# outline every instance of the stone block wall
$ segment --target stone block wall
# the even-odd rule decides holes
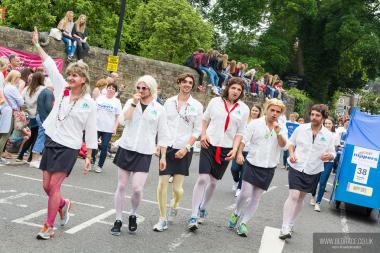
[[[119,85],[126,87],[121,91],[121,100],[124,101],[132,95],[134,91],[134,82],[141,76],[145,74],[151,74],[161,85],[163,97],[167,98],[178,93],[175,81],[178,75],[185,72],[190,72],[198,79],[198,74],[192,69],[187,67],[166,62],[149,59],[124,53],[119,53],[119,63],[118,72],[121,78]],[[6,47],[21,51],[35,52],[31,42],[31,33],[29,32],[2,26],[0,26],[0,46]],[[91,86],[93,87],[98,79],[106,77],[109,74],[106,69],[108,55],[112,55],[112,51],[95,47],[91,47],[89,55],[84,61],[90,66]],[[49,44],[43,48],[51,56],[66,59],[66,55],[64,51],[64,43],[50,38]],[[193,96],[201,102],[205,106],[213,96],[208,88],[207,92],[194,92]],[[294,105],[294,99],[291,97],[286,97],[288,112],[293,111]],[[245,101],[249,106],[253,103],[262,103],[264,99],[258,99],[246,98]],[[64,67],[68,65],[66,63]]]

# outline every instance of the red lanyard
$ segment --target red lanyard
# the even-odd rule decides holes
[[[224,129],[224,133],[227,130],[230,122],[230,115],[232,111],[236,108],[237,108],[238,104],[239,103],[235,103],[231,109],[232,110],[228,110],[228,108],[227,104],[225,100],[223,100],[226,112],[227,112],[227,116],[225,122]],[[216,163],[221,164],[220,156],[221,154],[221,147],[217,146],[219,147],[216,147],[215,158]]]

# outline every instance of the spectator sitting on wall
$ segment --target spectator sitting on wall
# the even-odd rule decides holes
[[[87,42],[88,36],[88,32],[86,26],[86,16],[82,14],[75,23],[73,29],[73,36],[75,37],[77,44],[77,51],[78,61],[83,61],[84,57],[86,57],[88,54],[90,48],[88,43]]]
[[[76,40],[73,36],[72,32],[74,25],[73,19],[74,15],[73,11],[67,11],[65,16],[59,23],[57,28],[62,32],[62,39],[65,44],[65,49],[67,56],[67,61],[70,62],[72,61],[74,54],[76,50]]]

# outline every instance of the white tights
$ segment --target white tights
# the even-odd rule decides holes
[[[125,198],[127,187],[129,177],[132,177],[132,185],[131,208],[130,215],[136,215],[136,211],[139,205],[142,198],[144,186],[149,173],[139,172],[131,172],[118,168],[118,183],[117,188],[115,194],[115,202],[116,216],[116,220],[122,220],[122,213],[124,209],[125,205]]]
[[[215,178],[210,174],[199,174],[198,180],[197,181],[194,187],[192,199],[192,217],[197,217],[198,213],[198,209],[205,209],[212,197],[216,187],[216,184],[218,180]]]
[[[281,225],[285,226],[294,225],[296,219],[298,215],[302,209],[304,201],[304,199],[307,193],[292,189],[289,189],[289,194],[284,204],[283,213],[283,224]]]

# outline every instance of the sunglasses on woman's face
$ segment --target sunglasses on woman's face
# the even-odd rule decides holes
[[[143,86],[136,86],[136,90],[140,90],[144,91],[148,89],[147,87]]]

